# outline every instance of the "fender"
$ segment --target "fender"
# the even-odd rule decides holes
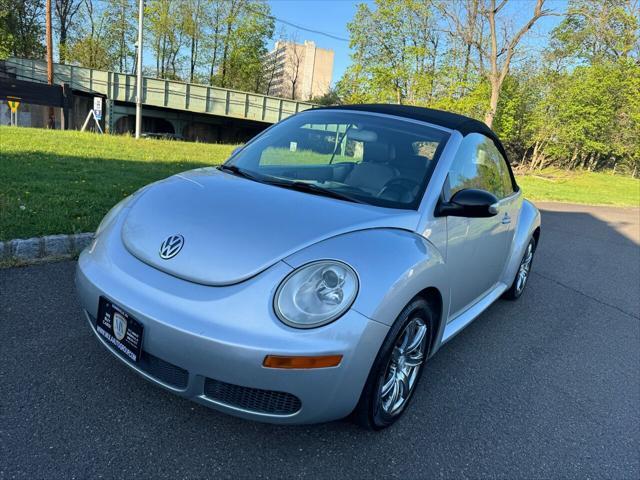
[[[541,217],[537,208],[527,199],[523,200],[514,235],[510,252],[510,256],[505,268],[503,276],[503,282],[507,285],[511,285],[516,275],[522,257],[531,237],[536,229],[540,227],[541,223]]]
[[[391,326],[404,307],[421,291],[430,287],[437,288],[442,298],[444,317],[449,303],[449,279],[442,254],[435,246],[422,236],[406,230],[387,228],[362,230],[340,235],[317,243],[286,258],[285,262],[294,268],[316,260],[325,259],[335,259],[349,264],[356,272],[359,277],[360,289],[352,309],[373,320]]]

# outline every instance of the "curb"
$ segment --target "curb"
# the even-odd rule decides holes
[[[94,236],[94,232],[88,232],[79,234],[63,235],[51,235],[26,239],[17,239],[5,241],[0,241],[0,264],[17,265],[50,261],[71,258],[77,255],[86,247],[90,244]]]

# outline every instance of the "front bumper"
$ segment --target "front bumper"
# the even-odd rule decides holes
[[[145,378],[177,394],[213,408],[242,417],[275,423],[314,423],[332,420],[348,415],[356,405],[374,359],[388,331],[388,327],[351,310],[335,322],[317,329],[301,330],[291,328],[281,323],[274,314],[272,306],[273,294],[279,283],[292,269],[281,261],[255,277],[240,284],[223,287],[203,286],[175,278],[141,262],[126,251],[119,237],[119,221],[115,224],[102,234],[94,245],[80,256],[76,274],[76,284],[79,298],[94,333],[99,297],[105,296],[126,310],[144,325],[143,357],[140,363],[134,364],[97,336],[114,355]],[[344,355],[338,367],[307,370],[289,370],[265,368],[261,365],[265,356],[270,355]]]

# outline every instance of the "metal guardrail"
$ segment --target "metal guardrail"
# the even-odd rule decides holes
[[[230,117],[272,123],[304,110],[314,108],[315,104],[223,88],[148,77],[143,77],[143,105],[176,109],[184,111]],[[54,83],[67,83],[74,89],[105,95],[110,100],[135,103],[136,77],[133,75],[63,64],[54,64]],[[5,61],[6,69],[15,74],[17,79],[47,83],[47,70],[45,61],[12,57]]]

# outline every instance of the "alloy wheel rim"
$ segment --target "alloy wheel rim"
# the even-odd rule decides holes
[[[402,333],[397,339],[379,391],[379,401],[382,408],[387,414],[392,415],[399,413],[405,406],[415,386],[420,368],[425,358],[427,331],[427,324],[422,318],[413,318],[406,326]]]
[[[521,262],[518,272],[517,277],[516,289],[518,293],[522,292],[525,286],[529,276],[530,270],[531,265],[533,257],[533,247],[530,242]]]

